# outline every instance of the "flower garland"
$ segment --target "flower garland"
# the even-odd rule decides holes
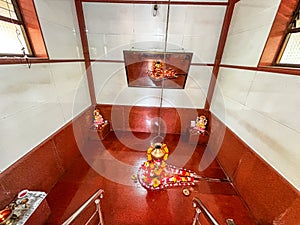
[[[195,185],[195,179],[196,175],[193,171],[182,168],[178,168],[174,166],[169,165],[165,162],[169,155],[169,151],[166,144],[159,144],[159,149],[163,152],[162,157],[158,159],[152,156],[153,151],[157,150],[157,145],[152,145],[148,148],[147,153],[147,161],[142,164],[138,171],[138,179],[142,186],[147,189],[154,190],[158,190],[163,189],[168,187],[185,186],[191,186]]]
[[[175,72],[172,68],[166,69],[164,69],[164,63],[163,63],[159,61],[153,61],[152,63],[151,70],[148,70],[147,73],[150,78],[155,81],[159,81],[163,79],[170,78],[175,78],[177,77]]]

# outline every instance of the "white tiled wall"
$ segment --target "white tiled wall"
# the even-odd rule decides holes
[[[243,140],[271,165],[276,170],[298,189],[300,189],[300,163],[299,143],[300,137],[300,120],[298,114],[300,107],[300,77],[286,74],[271,73],[237,69],[221,68],[218,76],[217,87],[214,94],[211,110],[216,115]],[[279,1],[265,1],[241,0],[235,9],[233,18],[222,62],[224,64],[250,66],[256,67],[260,57],[277,9]]]
[[[224,17],[225,11],[225,7],[221,6],[191,6],[175,5],[170,8],[169,36],[168,40],[173,44],[175,44],[181,48],[185,49],[187,51],[191,51],[194,53],[193,62],[208,63],[213,63],[214,61],[216,52]]]
[[[123,4],[101,3],[93,3],[85,2],[83,5],[86,24],[88,32],[88,40],[92,59],[100,59],[123,60],[123,50],[135,49],[138,50],[164,50],[165,44],[167,5],[158,5],[158,14],[153,17],[153,5],[141,4]],[[208,63],[213,63],[215,57],[226,6],[171,5],[170,10],[167,51],[193,51],[193,62]],[[115,63],[93,63],[92,67],[93,71],[97,101],[99,103],[113,104],[138,105],[152,105],[159,106],[159,102],[160,90],[149,88],[129,88],[127,84],[126,76],[123,64]],[[164,106],[181,107],[192,107],[203,108],[210,79],[211,68],[198,66],[191,67],[185,90],[176,90],[172,89],[164,90]]]
[[[42,30],[43,35],[50,59],[82,59],[83,57],[80,37],[76,13],[74,1],[70,0],[46,0],[48,1],[40,0],[34,0],[35,5]]]
[[[52,63],[50,64],[33,64],[30,69],[25,65],[1,65],[0,68],[0,137],[0,147],[2,155],[0,159],[0,171],[2,171],[28,152],[85,109],[91,104],[87,86],[86,75],[84,71],[84,63]],[[80,36],[78,30],[78,25],[74,1],[70,0],[54,0],[48,1],[36,0],[34,1],[45,42],[50,59],[83,59]]]
[[[1,172],[64,125],[90,105],[89,95],[87,91],[87,83],[83,71],[84,65],[81,63],[59,63],[55,64],[33,64],[30,69],[25,65],[4,65],[0,66],[0,77],[1,81],[0,88],[0,147],[2,156],[0,159],[0,170]]]
[[[300,107],[300,77],[284,74],[267,73],[252,71],[247,71],[236,69],[228,69],[222,68],[218,80],[218,90],[214,92],[214,97],[211,111],[215,114],[231,129],[271,165],[297,188],[300,189],[300,179],[299,174],[300,166],[299,162],[300,158],[299,148],[300,130],[300,120],[298,114]]]
[[[139,50],[158,50],[163,51],[165,47],[167,12],[167,5],[158,5],[158,14],[153,17],[153,5],[143,4],[123,4],[101,3],[83,3],[85,19],[88,32],[88,39],[92,59],[104,59],[123,60],[123,50],[129,50],[133,48]],[[213,63],[218,43],[226,6],[171,5],[170,12],[167,41],[167,51],[194,51],[193,62],[209,63]]]
[[[222,60],[222,64],[236,65],[249,66],[257,66],[274,19],[276,13],[280,2],[279,0],[254,1],[250,0],[240,0],[235,6],[231,23],[228,36],[226,43]]]
[[[95,90],[98,103],[107,104],[115,104],[148,106],[150,105],[157,106],[161,105],[159,99],[162,91],[158,88],[144,88],[128,87],[124,65],[121,63],[107,63],[97,62],[92,64],[93,76],[94,76]],[[211,67],[197,66],[191,66],[187,80],[185,89],[164,89],[163,94],[164,102],[163,106],[167,107],[172,106],[172,107],[199,108],[203,108],[205,103],[205,99],[209,84],[211,73]]]

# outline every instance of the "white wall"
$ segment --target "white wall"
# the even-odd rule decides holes
[[[222,64],[229,64],[245,66],[257,66],[259,60],[270,30],[276,13],[280,2],[280,0],[266,0],[262,1],[258,0],[240,0],[235,6],[227,40],[224,51],[222,60]]]
[[[95,86],[95,90],[98,103],[107,104],[133,105],[140,106],[160,106],[160,99],[161,89],[157,88],[146,88],[128,87],[125,72],[124,64],[116,63],[99,63],[95,62],[92,65]],[[163,107],[197,108],[204,108],[205,100],[211,76],[211,67],[197,66],[191,66],[187,80],[185,89],[163,89]]]
[[[53,63],[33,64],[30,69],[25,65],[21,64],[11,65],[0,65],[0,72],[0,150],[1,154],[0,161],[0,171],[4,170],[64,125],[90,105],[90,101],[84,67],[84,63],[72,62],[74,63]],[[77,19],[75,15],[74,5],[74,1],[69,0],[49,1],[36,0],[35,3],[50,59],[82,59],[82,54],[80,38],[78,31]]]
[[[300,120],[298,115],[300,108],[300,77],[286,74],[271,73],[227,68],[221,68],[217,82],[217,88],[214,95],[211,111],[215,114],[231,129],[263,158],[276,170],[281,174],[292,184],[300,190],[300,154],[299,150],[300,130]],[[235,7],[233,18],[225,48],[222,64],[249,66],[256,67],[258,63],[280,1],[269,0],[265,1],[241,0]]]
[[[92,59],[100,59],[123,60],[123,50],[128,50],[133,49],[150,51],[148,50],[164,51],[165,43],[167,16],[167,5],[158,5],[158,11],[157,16],[153,16],[153,4],[124,4],[102,3],[92,3],[84,2],[83,6],[88,38],[90,53]],[[167,43],[167,51],[192,51],[194,54],[192,62],[199,63],[213,63],[214,61],[226,7],[222,6],[180,5],[171,5],[170,10]]]
[[[0,159],[0,170],[2,171],[44,140],[57,130],[90,105],[89,96],[87,89],[87,84],[84,73],[81,71],[84,66],[80,63],[61,63],[57,64],[34,64],[30,69],[25,65],[4,65],[0,66],[0,77],[1,81],[0,86],[0,150],[2,155]]]
[[[46,46],[50,59],[83,59],[82,49],[76,12],[75,5],[73,0],[34,0],[38,16]]]
[[[153,17],[153,4],[123,4],[101,3],[91,3],[85,2],[83,5],[85,19],[87,30],[89,46],[92,59],[105,60],[123,60],[123,50],[131,50],[129,49],[163,51],[165,46],[167,5],[158,5],[158,15]],[[172,5],[170,8],[170,13],[167,43],[167,51],[193,52],[193,63],[213,64],[214,61],[225,12],[226,6]],[[124,63],[113,63],[97,62],[92,65],[96,93],[97,103],[151,106],[159,106],[160,89],[146,88],[129,88],[127,84]],[[205,66],[192,66],[189,73],[185,90],[171,89],[164,90],[163,95],[164,99],[163,106],[198,108],[203,108],[204,106],[211,73],[211,67]]]

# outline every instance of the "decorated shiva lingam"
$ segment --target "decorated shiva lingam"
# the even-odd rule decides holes
[[[196,173],[190,170],[183,168],[178,168],[174,166],[170,165],[166,163],[169,153],[169,151],[166,144],[162,143],[153,143],[147,151],[147,161],[143,163],[140,167],[138,171],[138,179],[141,185],[145,188],[151,190],[159,190],[170,187],[185,186],[194,186],[198,178],[200,178]]]
[[[151,79],[155,81],[159,81],[163,79],[171,78],[175,78],[177,77],[175,72],[172,68],[164,69],[165,66],[164,63],[158,60],[159,61],[153,61],[152,64],[151,69],[147,71],[147,73],[150,78]]]

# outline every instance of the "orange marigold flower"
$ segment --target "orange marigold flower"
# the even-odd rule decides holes
[[[158,187],[160,184],[160,180],[156,178],[152,179],[152,186],[154,187]]]

